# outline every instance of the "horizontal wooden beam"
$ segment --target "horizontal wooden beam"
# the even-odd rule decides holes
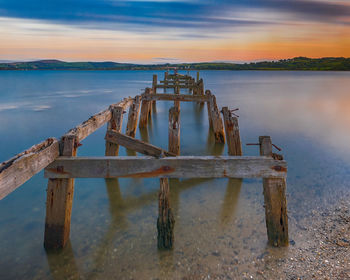
[[[171,84],[173,85],[158,85],[160,84],[156,85],[156,88],[177,88],[175,87],[182,88],[187,88],[189,89],[194,88],[197,86],[195,85],[185,85],[181,84],[177,85]]]
[[[146,155],[158,157],[167,156],[177,156],[174,154],[166,151],[158,147],[142,141],[126,135],[113,130],[108,130],[105,137],[106,141],[119,145],[126,147],[126,148]]]
[[[197,95],[173,94],[151,94],[149,95],[142,95],[142,99],[145,100],[156,100],[173,101],[198,102],[204,102],[208,101],[208,97],[204,95]]]
[[[133,100],[132,98],[124,98],[123,100],[118,103],[114,104],[113,104],[107,109],[98,113],[95,115],[91,117],[86,121],[72,129],[66,133],[66,136],[75,136],[78,142],[82,141],[84,139],[92,133],[102,126],[111,119],[112,115],[111,111],[111,107],[120,107],[124,110],[125,110],[132,104]]]
[[[5,197],[28,180],[33,176],[39,172],[44,168],[55,160],[59,155],[59,141],[53,138],[50,138],[46,140],[36,145],[35,145],[5,162],[1,163],[0,168],[0,199]]]
[[[255,178],[259,177],[268,178],[286,178],[287,166],[285,161],[275,160],[269,157],[256,157],[208,156],[184,156],[156,159],[152,157],[133,157],[60,157],[45,169],[45,178],[103,178],[126,177],[148,177],[171,178],[239,178]]]

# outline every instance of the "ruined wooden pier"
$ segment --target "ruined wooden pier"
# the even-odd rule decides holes
[[[204,83],[197,72],[197,80],[191,76],[165,72],[164,80],[158,82],[157,76],[153,75],[152,88],[146,88],[143,94],[126,98],[94,116],[69,131],[58,140],[50,138],[13,157],[0,165],[0,200],[6,196],[45,167],[45,176],[48,180],[44,245],[46,249],[54,249],[63,248],[69,239],[75,178],[112,178],[135,177],[141,178],[156,177],[160,179],[160,188],[158,200],[159,210],[157,222],[158,238],[158,249],[170,249],[174,245],[174,218],[169,197],[171,190],[168,178],[263,178],[263,188],[268,244],[275,246],[288,246],[288,223],[286,199],[286,183],[287,165],[281,156],[273,153],[271,138],[267,136],[259,136],[260,156],[243,156],[238,123],[238,119],[228,107],[218,108],[215,96],[208,90],[204,91]],[[216,142],[222,144],[227,143],[229,156],[180,156],[181,102],[190,102],[207,103],[209,126]],[[168,151],[135,138],[137,126],[141,129],[146,128],[158,101],[174,101],[174,106],[169,109]],[[77,150],[82,140],[107,123],[105,157],[77,157]],[[146,156],[119,156],[119,145]],[[127,126],[124,134],[122,126],[124,113],[128,110]],[[188,94],[181,93],[181,89],[188,89]],[[171,89],[173,93],[166,93],[167,89]],[[156,91],[163,88],[162,94]]]

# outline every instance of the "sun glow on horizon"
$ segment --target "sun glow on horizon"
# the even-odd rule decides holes
[[[210,11],[203,11],[209,14],[207,18],[199,17],[189,18],[181,16],[179,11],[172,17],[166,18],[162,15],[157,14],[150,20],[143,15],[100,15],[105,20],[97,20],[99,15],[90,16],[92,20],[80,19],[77,14],[77,19],[45,19],[38,15],[32,18],[24,17],[5,16],[0,12],[0,60],[9,60],[58,59],[68,61],[109,61],[139,63],[172,62],[239,61],[275,60],[301,56],[313,58],[337,56],[350,57],[350,5],[340,2],[348,10],[338,16],[327,12],[322,5],[328,5],[331,1],[302,1],[310,3],[318,3],[318,8],[323,14],[324,20],[316,13],[312,14],[313,18],[309,19],[300,12],[292,11],[277,12],[272,8],[268,6],[263,9],[259,7],[241,7],[237,10],[227,9],[227,13],[223,8],[220,16],[213,16]],[[177,1],[159,1],[160,5],[176,5]],[[141,0],[140,5],[151,2]],[[139,20],[137,25],[130,19]]]

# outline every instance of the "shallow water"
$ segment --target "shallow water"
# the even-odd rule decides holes
[[[240,277],[254,270],[254,260],[269,255],[275,256],[288,255],[288,249],[271,249],[267,245],[261,180],[195,179],[171,180],[171,201],[176,220],[174,250],[169,252],[157,251],[156,243],[157,193],[160,181],[153,179],[76,179],[70,241],[64,252],[47,254],[42,246],[45,214],[46,182],[41,172],[0,202],[0,254],[0,279],[128,279],[201,279],[205,277],[224,278],[228,275]],[[310,212],[329,207],[350,191],[350,147],[350,117],[349,104],[350,72],[315,72],[201,71],[206,87],[215,94],[219,106],[238,107],[242,143],[256,143],[259,135],[271,135],[273,143],[282,148],[288,167],[287,187],[290,237],[297,244],[305,241],[293,238],[300,229],[299,220],[311,217]],[[92,115],[125,97],[140,94],[141,89],[151,85],[153,73],[163,78],[162,72],[142,71],[1,71],[0,76],[0,111],[1,129],[0,162],[50,136],[58,137]],[[181,155],[226,154],[226,147],[214,144],[208,129],[206,106],[202,108],[197,104],[183,103],[181,107]],[[159,102],[147,135],[137,133],[137,138],[148,138],[150,142],[166,149],[169,102]],[[83,146],[79,148],[78,155],[104,155],[105,126],[83,141]],[[244,155],[258,155],[258,147],[243,145]],[[125,149],[121,148],[120,155],[126,155]]]

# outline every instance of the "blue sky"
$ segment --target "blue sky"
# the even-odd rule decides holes
[[[346,38],[350,28],[350,1],[322,0],[264,0],[212,1],[208,0],[198,1],[133,1],[102,0],[98,1],[86,0],[50,0],[46,1],[32,0],[0,0],[0,35],[7,41],[6,46],[0,46],[2,53],[1,59],[28,58],[46,58],[51,57],[74,60],[84,58],[83,54],[86,53],[86,59],[93,58],[97,60],[150,61],[157,57],[174,58],[185,61],[192,57],[195,61],[214,60],[245,60],[282,58],[289,55],[310,55],[329,56],[350,55],[345,50],[350,42]],[[72,43],[71,53],[67,47],[61,48],[55,47],[55,40],[61,40]],[[101,48],[99,55],[88,50],[95,43]],[[145,52],[141,57],[139,46],[132,52],[134,44],[144,44]],[[128,52],[118,49],[118,43],[122,42],[124,48],[128,48]],[[290,51],[277,52],[281,48],[288,48]],[[152,40],[158,44],[152,50]],[[193,56],[195,49],[199,50],[198,56]],[[334,54],[330,52],[328,48],[334,48]],[[208,44],[203,51],[203,44]],[[41,42],[45,42],[46,50]],[[78,54],[80,46],[82,53]],[[113,55],[113,46],[116,51]],[[325,37],[329,38],[323,43]],[[11,53],[11,45],[14,49]],[[276,56],[272,57],[273,52]]]

